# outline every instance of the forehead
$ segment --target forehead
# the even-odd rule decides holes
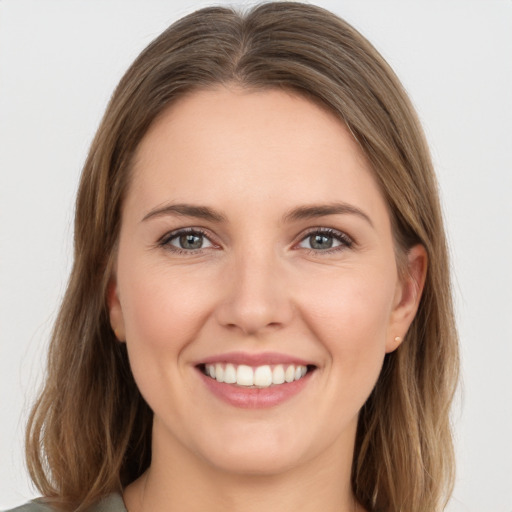
[[[276,196],[283,205],[293,207],[293,203],[324,202],[344,200],[366,204],[371,211],[383,199],[368,162],[359,146],[345,125],[331,112],[297,94],[281,90],[251,91],[222,87],[194,92],[174,103],[155,121],[139,146],[134,160],[132,190],[136,192],[137,201],[151,206],[167,200],[189,201],[192,196],[203,204],[233,201],[234,197],[252,206],[266,206]]]

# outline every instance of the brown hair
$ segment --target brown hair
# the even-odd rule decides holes
[[[74,265],[50,345],[47,382],[30,416],[27,432],[27,457],[30,474],[41,492],[66,508],[83,509],[86,505],[136,479],[150,464],[152,412],[143,400],[132,377],[124,344],[119,344],[112,333],[106,305],[106,291],[119,232],[122,202],[128,188],[131,158],[150,125],[163,110],[187,92],[220,84],[232,84],[251,89],[282,88],[297,92],[333,111],[349,128],[370,162],[390,209],[399,260],[413,244],[420,243],[426,248],[430,267],[418,312],[400,348],[386,356],[378,383],[360,413],[353,463],[352,486],[356,498],[369,512],[436,511],[443,508],[453,482],[454,461],[449,418],[449,409],[458,376],[458,352],[451,297],[448,257],[436,182],[426,142],[412,105],[394,73],[373,46],[351,26],[323,8],[292,2],[265,3],[242,15],[227,8],[205,8],[187,16],[172,25],[142,52],[119,83],[99,128],[84,167],[76,203]]]

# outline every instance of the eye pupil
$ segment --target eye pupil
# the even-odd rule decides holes
[[[310,237],[310,246],[314,249],[330,249],[333,245],[333,237],[328,235],[322,234],[315,234]]]
[[[181,248],[186,249],[200,249],[203,244],[203,236],[194,234],[184,234],[179,237],[179,244]]]

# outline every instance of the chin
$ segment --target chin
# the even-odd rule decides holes
[[[263,477],[284,474],[300,464],[299,457],[295,454],[288,453],[281,450],[277,452],[273,452],[263,449],[246,449],[242,450],[229,450],[222,453],[212,454],[211,464],[216,470],[235,475],[242,476],[258,476]]]
[[[241,422],[216,432],[210,432],[204,437],[195,450],[202,458],[207,460],[210,466],[227,473],[242,475],[255,475],[266,476],[282,474],[300,465],[301,461],[307,460],[315,450],[314,441],[301,434],[306,434],[301,429],[289,430],[294,425],[278,425],[257,421],[249,424]]]

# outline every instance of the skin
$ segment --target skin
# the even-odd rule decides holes
[[[377,380],[386,353],[396,349],[415,315],[423,285],[427,263],[424,248],[416,245],[408,254],[409,271],[405,279],[399,279],[389,214],[368,162],[346,127],[330,113],[299,96],[275,90],[257,92],[221,87],[193,93],[173,105],[154,123],[138,148],[131,184],[124,204],[116,267],[109,291],[110,319],[119,339],[126,342],[135,380],[154,413],[152,464],[146,474],[125,489],[124,498],[130,512],[182,510],[359,511],[350,489],[350,472],[358,414]],[[222,402],[209,391],[195,365],[205,357],[235,351],[248,353],[277,352],[302,358],[316,366],[303,390],[280,405],[261,409],[244,409]],[[299,208],[341,203],[361,213],[348,211],[292,219],[288,213]],[[212,208],[223,220],[167,212],[155,214],[157,210],[176,203]],[[179,248],[179,238],[167,234],[183,228],[197,228],[205,233],[200,250]],[[325,238],[330,248],[311,248],[311,233],[321,229],[335,230]]]

